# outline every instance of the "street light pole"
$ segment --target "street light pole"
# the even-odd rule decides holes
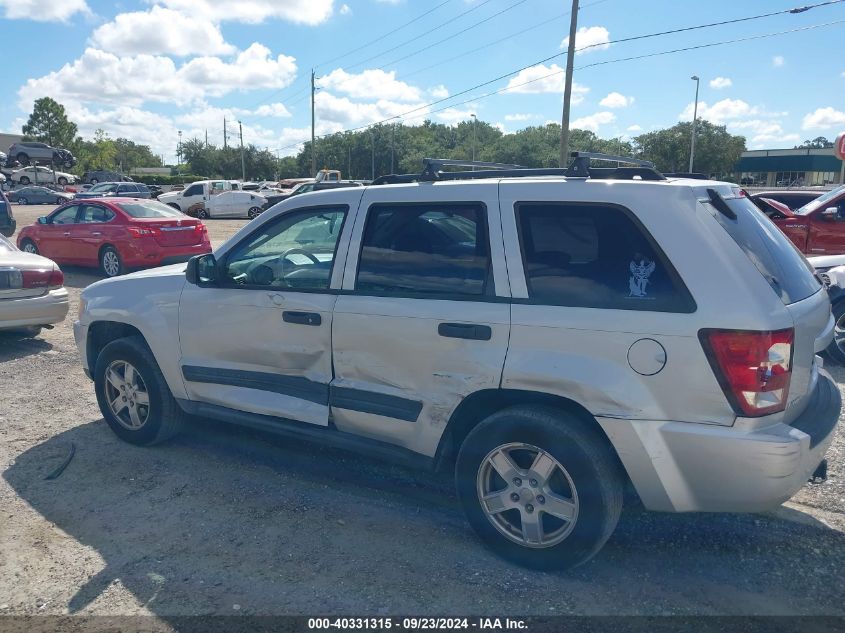
[[[374,133],[371,129],[370,133],[371,137],[372,159],[371,176],[371,180],[375,180],[375,138]]]
[[[469,114],[473,121],[473,132],[472,155],[472,161],[475,162],[476,158],[476,153],[477,131],[477,118],[476,114]]]
[[[177,170],[177,174],[181,174],[182,150],[182,131],[178,129],[178,148],[177,153],[178,157]]]
[[[691,79],[696,82],[696,87],[694,109],[694,116],[692,125],[691,146],[691,150],[689,164],[689,173],[693,173],[697,131],[697,109],[699,97],[700,78],[696,75],[692,75]]]
[[[579,0],[573,0],[572,4],[570,30],[567,54],[567,63],[565,71],[565,84],[561,131],[560,146],[559,167],[567,168],[569,161],[570,116],[573,72],[573,68],[579,6]]]
[[[395,173],[394,169],[395,147],[395,123],[393,123],[391,127],[391,156],[390,175]]]

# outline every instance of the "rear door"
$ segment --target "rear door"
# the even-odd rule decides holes
[[[411,188],[372,187],[366,190],[356,222],[344,278],[343,291],[335,307],[332,335],[335,373],[331,393],[332,418],[338,429],[397,444],[432,457],[452,412],[465,397],[478,390],[499,388],[510,328],[510,309],[495,182],[475,185],[449,183]]]
[[[353,197],[349,196],[318,206],[305,205],[264,221],[219,258],[220,282],[211,288],[187,284],[180,299],[180,335],[182,372],[190,399],[213,405],[324,426],[329,421],[328,392],[332,374],[331,351],[332,314],[343,271],[340,262],[344,261],[352,223],[346,223]]]

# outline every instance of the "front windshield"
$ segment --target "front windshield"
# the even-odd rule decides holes
[[[162,203],[155,201],[139,201],[130,203],[121,203],[117,206],[130,216],[134,218],[177,218],[184,217],[182,213]]]
[[[812,201],[795,211],[795,215],[807,215],[822,207],[829,202],[845,192],[845,184],[833,190],[828,192],[816,199]]]
[[[112,183],[101,183],[103,184],[98,184],[90,188],[89,192],[109,192],[117,190],[117,185]]]

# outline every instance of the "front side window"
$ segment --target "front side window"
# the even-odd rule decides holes
[[[203,194],[203,189],[202,185],[196,184],[191,186],[185,191],[184,196],[194,196]]]
[[[356,284],[356,291],[404,295],[440,295],[474,297],[483,296],[488,289],[490,276],[490,255],[486,219],[486,209],[479,203],[438,203],[419,205],[375,205],[369,209],[362,244]]]
[[[577,307],[674,312],[692,312],[696,308],[693,300],[666,258],[643,229],[622,209],[609,206],[572,203],[524,203],[516,206],[523,262],[530,300],[535,303]]]
[[[223,278],[226,285],[280,289],[321,290],[328,289],[337,245],[347,212],[347,207],[329,207],[301,210],[287,213],[263,225],[230,253],[225,261]]]
[[[76,222],[76,218],[79,207],[74,205],[63,209],[54,214],[50,220],[50,224],[60,225],[73,224]]]

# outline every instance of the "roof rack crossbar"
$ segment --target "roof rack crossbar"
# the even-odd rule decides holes
[[[632,168],[626,168],[618,167],[615,171],[620,175],[625,173],[637,175],[644,179],[655,180],[665,180],[665,177],[656,170],[653,162],[631,158],[600,153],[575,151],[571,153],[573,160],[566,171],[566,176],[580,178],[590,178],[592,174],[590,166],[590,160],[599,160],[636,166]]]

